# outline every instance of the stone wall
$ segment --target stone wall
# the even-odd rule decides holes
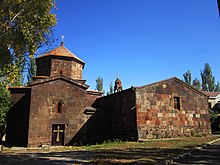
[[[111,129],[107,130],[110,132],[110,139],[117,139],[132,140],[136,140],[137,138],[137,130],[136,119],[135,98],[135,92],[132,87],[131,89],[124,90],[120,92],[116,93],[97,99],[93,105],[94,107],[103,109],[107,112],[109,112],[108,114],[111,119],[109,122],[111,122]]]
[[[169,80],[145,86],[136,88],[136,99],[137,117],[137,121],[138,135],[139,139],[154,138],[167,138],[174,137],[189,136],[201,134],[206,135],[211,133],[210,128],[210,118],[208,110],[208,102],[207,97],[200,92],[182,82],[182,81],[175,78]],[[180,110],[174,108],[174,97],[180,97]]]
[[[12,102],[12,106],[10,110],[7,114],[7,119],[6,138],[6,144],[12,146],[21,146],[26,147],[28,143],[28,131],[29,119],[31,92],[31,88],[25,87],[21,88],[17,87],[18,88],[9,88],[9,89],[11,93]]]
[[[85,91],[87,92],[87,104],[85,104],[89,107],[91,107],[93,103],[94,103],[96,99],[102,97],[102,92],[90,90]]]
[[[82,75],[83,65],[74,61],[73,61],[70,59],[63,57],[62,58],[58,58],[52,59],[51,73],[49,74],[52,76],[57,76],[61,74],[62,74],[70,78],[75,79],[82,79]]]
[[[51,66],[51,57],[45,57],[43,58],[38,58],[36,59],[37,71],[36,75],[39,76],[48,76],[48,77],[50,76]]]
[[[65,145],[69,143],[72,139],[79,131],[87,121],[91,115],[85,115],[84,113],[86,106],[86,91],[85,89],[71,83],[59,79],[45,83],[42,83],[32,86],[31,105],[30,115],[29,134],[28,144],[30,146],[51,145],[52,133],[52,124],[65,124],[65,128],[64,143]],[[62,108],[62,112],[60,113],[57,112],[57,105],[60,99],[63,103]]]

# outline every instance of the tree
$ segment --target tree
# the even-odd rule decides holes
[[[216,84],[215,82],[215,78],[212,74],[212,71],[210,65],[207,63],[206,63],[204,68],[205,69],[201,71],[202,86],[202,90],[212,92],[217,91],[218,93],[219,89],[219,83]]]
[[[198,90],[201,90],[201,84],[199,79],[197,78],[193,80],[192,85],[192,86]]]
[[[1,92],[0,97],[0,138],[1,140],[1,136],[3,132],[4,132],[6,127],[5,128],[6,124],[6,115],[9,110],[10,110],[11,104],[11,99],[9,90],[7,89],[5,83],[1,81],[0,84],[0,92],[1,90],[0,94]]]
[[[114,92],[113,85],[112,81],[109,86],[110,88],[110,92],[108,93],[113,94]]]
[[[199,79],[197,78],[193,80],[192,79],[192,75],[190,71],[191,70],[187,70],[187,72],[183,74],[184,82],[192,86],[198,90],[201,90],[201,84]]]
[[[219,92],[219,81],[216,85],[215,81],[215,77],[212,75],[212,71],[210,65],[207,63],[206,63],[204,68],[205,69],[201,71],[202,86],[202,90],[210,92]],[[213,124],[215,120],[217,117],[217,113],[212,109],[209,110],[210,116],[210,120],[212,124]]]
[[[208,63],[205,63],[205,65],[204,70],[200,71],[201,74],[202,84],[201,84],[199,79],[197,78],[193,80],[193,82],[192,80],[192,76],[189,70],[184,74],[183,73],[184,81],[187,83],[191,85],[195,88],[198,90],[202,90],[210,92],[219,92],[220,90],[220,86],[219,82],[217,83],[215,83],[215,78],[212,74],[212,72],[211,68]],[[217,117],[217,113],[212,109],[209,109],[210,116],[210,120],[212,124],[213,123]],[[191,80],[192,82],[192,84],[191,84]]]
[[[35,76],[36,76],[36,66],[37,68],[35,58],[31,58],[33,59],[30,59],[30,65],[28,69],[28,73],[27,78],[28,82],[26,83],[28,84],[33,80],[32,77]]]
[[[190,70],[187,70],[187,72],[183,74],[184,79],[184,83],[185,82],[190,85],[192,85],[192,76]]]
[[[97,91],[103,92],[103,78],[99,76],[96,80],[96,90],[99,90]]]
[[[49,41],[52,35],[52,29],[56,23],[56,16],[50,12],[54,6],[55,0],[7,0],[0,0],[0,63],[0,75],[3,79],[7,79],[10,84],[12,84],[20,78],[20,80],[22,76],[18,76],[23,73],[26,63],[29,59],[33,57],[34,52],[41,46]]]

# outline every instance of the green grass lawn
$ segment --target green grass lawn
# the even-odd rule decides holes
[[[109,142],[101,144],[88,146],[83,148],[90,151],[95,152],[95,158],[92,163],[107,164],[135,164],[144,163],[153,164],[162,160],[174,157],[182,153],[184,153],[197,146],[199,146],[216,139],[220,137],[214,136],[207,137],[191,137],[176,139],[169,139],[151,140],[144,142]]]
[[[19,150],[14,150],[10,147],[2,153],[15,154],[22,157],[23,152],[27,155],[34,152],[40,154],[44,155],[45,157],[54,155],[59,154],[59,152],[65,153],[70,156],[71,159],[74,153],[80,152],[84,155],[91,157],[91,162],[86,164],[154,164],[164,160],[172,158],[178,156],[179,154],[188,152],[191,149],[197,147],[195,146],[200,146],[218,138],[220,138],[220,136],[210,136],[206,137],[190,137],[174,139],[158,139],[150,140],[143,142],[124,142],[120,141],[106,142],[100,144],[85,146],[78,147],[74,146],[54,147],[33,149],[28,148]]]
[[[215,136],[199,137],[190,137],[171,139],[173,138],[167,139],[154,139],[143,142],[127,142],[119,141],[105,142],[101,144],[91,145],[80,147],[81,148],[89,150],[94,150],[113,149],[117,149],[136,148],[171,148],[169,149],[176,148],[190,148],[196,146],[205,144],[210,141],[220,138],[220,134],[219,136]]]

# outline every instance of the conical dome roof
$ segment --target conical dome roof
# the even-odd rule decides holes
[[[48,56],[54,56],[63,57],[67,57],[72,58],[84,64],[84,61],[82,60],[66,48],[64,46],[63,41],[60,46],[42,55],[36,58],[40,58]]]

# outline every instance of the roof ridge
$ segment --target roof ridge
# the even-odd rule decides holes
[[[73,58],[80,62],[84,64],[85,62],[73,53],[68,49],[65,47],[63,46],[65,45],[61,45],[45,53],[38,57],[36,58],[40,58],[48,56],[53,56],[62,57],[66,57]]]
[[[161,83],[166,82],[172,80],[174,80],[178,82],[179,83],[180,83],[188,88],[189,88],[200,94],[205,96],[208,97],[206,94],[190,85],[186,83],[180,79],[176,77],[172,77],[170,78],[156,82],[149,84],[137,87],[133,87],[136,88],[143,88],[148,87]]]
[[[88,87],[90,86],[84,83],[80,83],[80,82],[76,80],[63,75],[59,75],[57,76],[50,77],[43,79],[42,79],[39,81],[33,81],[29,84],[30,88],[32,86],[36,86],[34,85],[45,83],[51,81],[58,80],[56,79],[61,79],[66,80],[75,84],[76,85],[80,86],[86,89],[90,88]]]

